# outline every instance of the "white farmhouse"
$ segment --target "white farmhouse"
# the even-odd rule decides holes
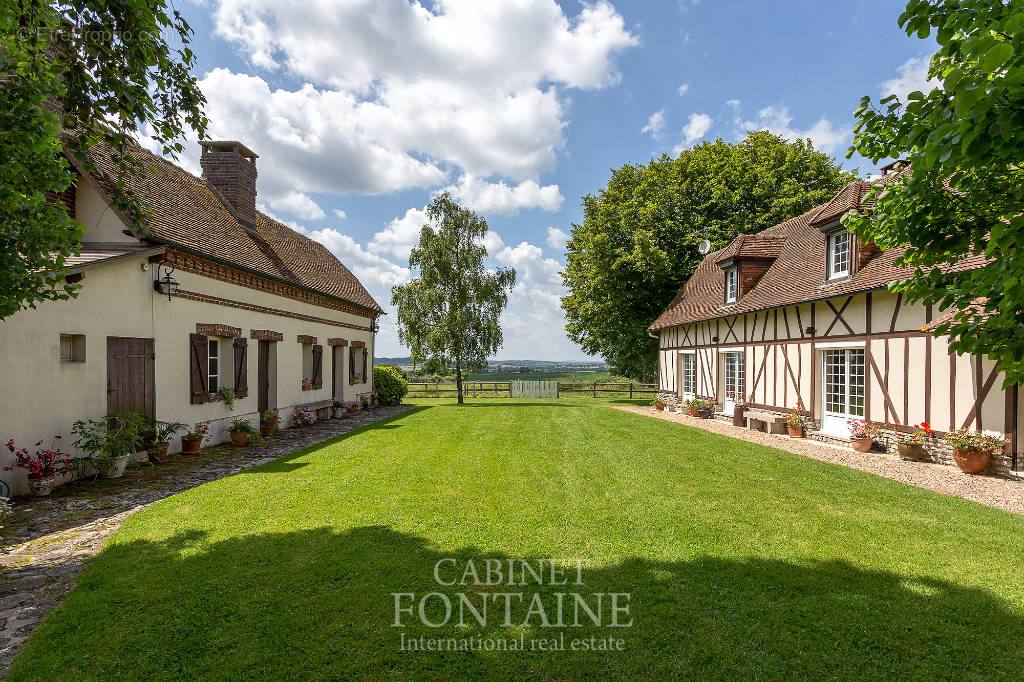
[[[349,401],[372,390],[374,334],[382,310],[355,276],[324,247],[256,210],[256,155],[239,142],[203,142],[201,179],[136,146],[132,151],[156,170],[134,188],[153,211],[146,233],[131,230],[110,199],[114,170],[108,156],[97,151],[94,159],[102,172],[94,176],[80,172],[74,187],[61,198],[86,230],[80,255],[72,259],[69,278],[83,284],[76,300],[42,303],[0,321],[0,440],[29,446],[62,434],[64,450],[69,448],[68,431],[75,420],[129,410],[167,421],[212,422],[209,443],[226,440],[228,420],[247,416],[254,425],[261,410],[277,408],[285,422],[298,405],[322,410],[333,396]],[[27,489],[24,472],[16,469],[3,475],[16,494]],[[232,412],[216,396],[220,387],[231,387],[238,398]],[[169,277],[178,283],[172,294],[159,282]],[[14,465],[6,451],[0,454],[3,464]]]

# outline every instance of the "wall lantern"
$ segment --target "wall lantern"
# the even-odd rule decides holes
[[[375,316],[372,321],[371,326],[371,332],[375,334],[379,331],[379,327],[378,318],[379,317]]]
[[[153,282],[154,288],[156,291],[167,296],[169,302],[177,291],[179,284],[172,276],[175,267],[169,261],[165,260],[158,267],[158,278]],[[161,269],[164,273],[162,278],[159,276]]]

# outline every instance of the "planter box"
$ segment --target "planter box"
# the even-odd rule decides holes
[[[787,424],[787,430],[790,437],[799,439],[804,438],[804,429],[803,425],[797,425]]]

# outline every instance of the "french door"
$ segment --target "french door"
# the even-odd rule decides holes
[[[833,434],[849,436],[848,419],[864,419],[865,409],[865,351],[861,349],[823,350],[823,403],[822,430]]]
[[[725,413],[731,415],[738,401],[742,401],[744,393],[744,352],[729,352],[722,354],[723,360],[724,379],[723,394],[723,408]]]
[[[679,387],[680,397],[684,399],[694,398],[696,391],[696,357],[695,353],[681,353],[679,356],[680,368],[680,378]]]

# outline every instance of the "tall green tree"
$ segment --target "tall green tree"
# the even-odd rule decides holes
[[[911,301],[922,301],[956,313],[938,328],[936,334],[949,334],[953,352],[987,355],[1000,361],[1006,387],[1024,381],[1024,119],[1024,2],[995,0],[911,0],[898,21],[908,34],[926,38],[933,33],[940,47],[930,61],[928,75],[939,83],[928,92],[914,91],[904,99],[892,95],[875,104],[866,96],[854,114],[859,118],[850,155],[856,152],[873,159],[900,158],[908,160],[912,167],[879,194],[873,212],[843,216],[846,226],[884,248],[908,247],[899,263],[913,269],[911,277],[890,286]],[[985,258],[989,264],[982,269],[958,270],[947,266],[967,258]]]
[[[68,0],[12,0],[0,3],[0,159],[0,286],[0,319],[42,301],[74,297],[78,285],[65,282],[67,256],[78,253],[78,241],[85,230],[54,197],[68,189],[76,175],[62,151],[66,150],[89,172],[95,171],[85,153],[91,146],[103,143],[109,148],[118,173],[113,202],[142,231],[147,207],[129,190],[131,177],[141,178],[148,169],[126,152],[129,136],[142,126],[167,155],[182,150],[179,140],[188,128],[205,134],[204,99],[190,70],[196,60],[188,47],[192,31],[186,21],[163,0]]]
[[[563,280],[570,293],[562,299],[569,336],[588,353],[601,355],[618,374],[638,379],[651,379],[656,371],[657,342],[646,331],[702,261],[697,246],[707,237],[715,250],[726,245],[739,233],[754,233],[795,216],[830,198],[855,176],[842,170],[832,157],[814,150],[809,141],[789,141],[763,131],[751,133],[741,143],[707,142],[683,151],[676,159],[664,155],[646,164],[627,164],[613,172],[604,190],[583,197],[584,221],[573,227]]]
[[[410,283],[392,287],[392,305],[396,306],[399,338],[410,350],[414,363],[432,359],[445,368],[454,366],[459,404],[463,403],[462,379],[464,371],[482,370],[488,357],[500,348],[503,341],[499,318],[516,278],[514,269],[502,267],[491,273],[486,268],[487,252],[483,242],[488,230],[486,220],[457,204],[447,192],[433,200],[426,212],[431,223],[422,227],[419,243],[410,253],[409,266],[419,273]]]

